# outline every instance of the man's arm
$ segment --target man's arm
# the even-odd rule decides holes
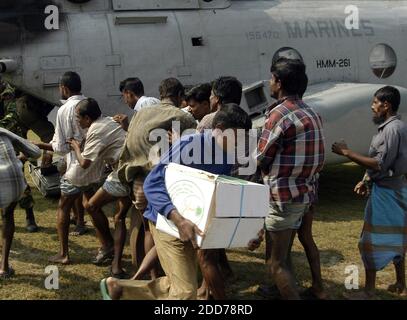
[[[0,128],[0,134],[4,134],[11,141],[14,146],[18,147],[25,156],[37,159],[41,156],[41,152],[39,148],[33,144],[26,140],[7,130],[2,128]]]
[[[84,158],[82,155],[80,148],[80,143],[77,141],[72,139],[68,141],[71,147],[74,151],[77,159],[80,165],[83,169],[85,169],[89,168],[92,163],[92,161],[88,159],[84,159]]]
[[[54,150],[51,143],[37,142],[31,142],[34,144],[39,148],[43,150],[50,151],[54,151]]]
[[[346,143],[344,142],[335,142],[332,146],[332,152],[336,153],[336,154],[347,157],[347,158],[356,163],[368,169],[369,169],[377,171],[381,170],[379,161],[375,158],[372,158],[364,156],[360,154],[349,149]]]
[[[181,159],[180,155],[182,148],[179,140],[162,157],[159,164],[153,169],[147,177],[144,184],[144,193],[149,204],[160,214],[171,220],[177,227],[182,241],[191,241],[194,247],[197,247],[195,233],[202,236],[203,234],[195,224],[181,216],[172,202],[165,185],[165,174],[166,166],[170,163],[170,159]]]
[[[44,150],[51,151],[55,152],[61,155],[65,155],[70,151],[65,149],[65,147],[64,143],[66,143],[66,139],[62,128],[63,126],[60,113],[61,109],[59,109],[57,115],[56,120],[55,131],[52,139],[49,143],[45,143],[41,142],[36,144],[38,147]],[[64,142],[61,141],[63,138]]]
[[[118,114],[112,117],[114,118],[111,118],[121,126],[123,130],[127,132],[129,127],[129,125],[128,116],[123,114]]]

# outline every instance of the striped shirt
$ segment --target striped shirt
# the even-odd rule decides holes
[[[0,128],[0,204],[0,208],[6,208],[12,203],[18,201],[26,188],[26,184],[23,171],[23,163],[17,158],[14,147],[18,148],[22,152],[28,157],[37,158],[41,157],[41,152],[39,148],[24,139],[5,129]]]
[[[218,111],[215,111],[211,113],[206,115],[205,115],[199,123],[197,127],[197,132],[201,133],[204,132],[205,129],[212,129],[212,124],[214,119],[217,114]]]
[[[266,115],[266,120],[258,146],[258,157],[259,165],[262,171],[264,183],[269,185],[271,190],[271,200],[283,210],[284,203],[301,203],[305,204],[314,202],[316,194],[316,184],[318,177],[318,173],[322,170],[324,162],[324,137],[321,118],[316,112],[297,97],[290,96],[281,100],[275,108],[271,107]]]

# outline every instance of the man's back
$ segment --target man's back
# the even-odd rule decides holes
[[[88,129],[85,141],[84,149],[81,154],[84,159],[91,161],[91,165],[85,169],[81,168],[78,164],[73,165],[65,174],[65,178],[75,185],[78,186],[85,186],[94,183],[98,183],[103,179],[103,175],[105,164],[115,165],[119,158],[120,152],[124,144],[126,134],[119,124],[109,117],[104,117],[103,116],[95,120]]]
[[[394,168],[394,172],[397,176],[397,174],[406,175],[407,173],[407,123],[399,119],[395,121],[396,125],[396,129],[400,136],[400,140],[397,160],[395,161]]]
[[[265,128],[259,142],[259,147],[262,172],[266,175],[272,191],[272,197],[277,202],[285,203],[297,200],[305,203],[312,202],[313,193],[314,191],[315,175],[322,170],[324,162],[324,139],[321,120],[318,114],[301,100],[294,98],[287,98],[268,113]]]
[[[55,152],[62,154],[66,154],[71,152],[70,148],[67,142],[68,139],[74,139],[80,142],[84,137],[85,131],[80,128],[76,120],[75,113],[75,106],[82,100],[86,98],[81,95],[77,95],[69,98],[59,109],[57,113],[56,125],[55,129],[55,133],[51,143]]]
[[[405,176],[407,173],[407,124],[400,119],[400,116],[393,116],[378,127],[378,132],[373,138],[368,155],[378,160],[381,168],[377,170],[368,169],[368,172],[373,181],[384,187],[398,189],[407,186],[407,180]]]
[[[119,124],[110,117],[104,117],[102,116],[96,121],[92,124],[88,131],[86,138],[85,147],[91,142],[91,139],[96,141],[100,141],[101,146],[98,155],[102,160],[111,165],[115,165],[119,159],[120,153],[125,143],[126,133]]]
[[[190,128],[196,128],[196,123],[193,117],[177,108],[173,105],[169,103],[162,103],[155,106],[142,109],[133,117],[130,123],[124,149],[121,155],[119,165],[119,176],[121,180],[129,182],[133,180],[137,174],[143,175],[147,174],[151,169],[153,165],[150,158],[150,152],[152,147],[157,143],[164,133],[172,129],[173,122],[179,122],[181,132]],[[157,130],[157,135],[151,134],[153,130]]]

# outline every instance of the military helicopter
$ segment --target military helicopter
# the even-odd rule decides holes
[[[357,12],[353,19],[358,25],[350,28],[346,25],[348,1],[268,0],[99,0],[2,0],[0,6],[0,71],[8,81],[26,93],[54,105],[59,105],[58,82],[61,73],[71,70],[77,71],[83,79],[83,93],[99,100],[105,114],[110,115],[129,112],[120,100],[119,81],[130,76],[141,77],[148,95],[157,96],[158,82],[167,77],[176,77],[187,86],[209,81],[221,75],[234,75],[245,84],[242,106],[255,120],[256,125],[261,126],[264,121],[263,113],[271,103],[268,86],[270,62],[281,56],[301,59],[305,62],[310,83],[304,99],[321,114],[324,121],[327,146],[343,137],[358,152],[366,153],[372,135],[376,129],[369,119],[371,115],[370,106],[373,93],[384,84],[399,86],[402,96],[401,112],[406,118],[407,88],[406,38],[407,34],[407,1],[355,1],[351,3]],[[47,28],[45,21],[54,12],[56,28]],[[344,160],[327,151],[328,164]],[[48,117],[55,116],[55,108]]]

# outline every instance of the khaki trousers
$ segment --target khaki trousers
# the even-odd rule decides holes
[[[145,210],[147,206],[147,201],[145,197],[143,188],[144,178],[139,178],[134,181],[132,186],[133,198],[133,206],[130,212],[130,228],[129,232],[130,236],[130,249],[132,257],[132,263],[138,268],[144,256],[144,237],[144,233],[142,229],[145,222],[143,216]],[[140,242],[138,245],[138,240]]]
[[[197,264],[196,251],[190,242],[185,243],[176,238],[157,230],[153,224],[149,222],[152,235],[154,239],[159,259],[166,276],[158,278],[154,280],[119,280],[118,284],[123,287],[123,294],[122,299],[135,300],[145,300],[149,299],[154,300],[179,300],[196,299],[197,291]]]

